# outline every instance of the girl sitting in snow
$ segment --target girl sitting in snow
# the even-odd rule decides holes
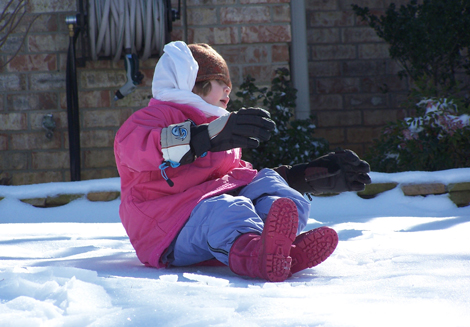
[[[307,223],[310,206],[301,193],[338,192],[363,189],[365,184],[370,183],[369,165],[349,150],[329,154],[307,163],[291,167],[283,166],[273,169],[254,170],[250,163],[241,160],[241,149],[258,147],[260,141],[268,141],[275,125],[267,111],[257,108],[249,108],[230,113],[226,110],[232,86],[226,61],[212,48],[205,44],[187,45],[179,40],[164,46],[164,53],[156,65],[152,88],[153,97],[148,106],[136,112],[122,125],[115,138],[115,157],[121,180],[121,194],[120,217],[139,259],[146,265],[155,267],[182,266],[214,263],[214,259],[228,266],[236,274],[278,282],[283,281],[294,273],[321,263],[333,252],[338,242],[337,233],[326,226],[300,234]]]

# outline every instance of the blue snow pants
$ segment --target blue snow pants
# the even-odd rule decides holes
[[[272,169],[262,169],[250,184],[241,189],[237,196],[225,194],[213,197],[200,202],[193,210],[189,219],[178,235],[167,258],[168,262],[174,266],[183,266],[190,265],[215,258],[228,266],[228,254],[233,243],[242,233],[256,233],[261,234],[266,217],[273,202],[277,199],[283,197],[292,199],[297,206],[299,218],[298,235],[307,224],[310,207],[310,203],[297,191],[289,187],[284,179]]]

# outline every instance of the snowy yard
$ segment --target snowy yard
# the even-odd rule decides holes
[[[36,208],[21,202],[20,198],[52,195],[68,192],[79,192],[119,190],[119,178],[103,180],[23,186],[0,186],[0,228],[0,326],[163,326],[375,326],[470,326],[470,206],[457,208],[445,194],[413,197],[403,195],[399,187],[381,194],[372,199],[362,199],[352,192],[332,197],[314,197],[308,229],[326,225],[335,228],[341,238],[338,248],[329,259],[319,266],[298,273],[284,283],[270,283],[235,275],[226,267],[195,267],[161,270],[144,267],[137,259],[118,217],[119,199],[109,202],[91,202],[83,198],[57,208]],[[470,182],[470,168],[431,173],[415,172],[392,174],[371,173],[372,182],[440,182],[445,183]]]

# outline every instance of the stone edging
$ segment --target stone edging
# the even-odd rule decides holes
[[[461,183],[452,183],[448,185],[440,183],[434,183],[416,184],[412,183],[406,184],[401,184],[401,189],[405,196],[422,196],[431,195],[448,194],[449,198],[459,207],[462,207],[470,205],[470,182],[463,182]],[[400,184],[394,182],[392,183],[378,183],[367,185],[364,191],[356,193],[363,198],[372,198],[383,192],[393,189]]]
[[[449,198],[459,207],[464,207],[470,205],[470,182],[463,182],[461,183],[454,183],[447,185],[441,183],[409,184],[401,184],[400,187],[405,196],[420,196],[444,194],[448,194]],[[31,204],[36,207],[54,207],[67,204],[74,200],[85,197],[90,201],[97,202],[103,202],[115,200],[120,197],[120,191],[107,191],[105,192],[92,192],[85,194],[62,194],[52,197],[21,199],[22,202]],[[395,182],[388,183],[374,183],[366,186],[365,190],[357,193],[361,198],[368,199],[374,198],[379,194],[396,188],[399,184]],[[333,196],[338,194],[326,194],[318,196]],[[0,197],[0,201],[4,198]]]

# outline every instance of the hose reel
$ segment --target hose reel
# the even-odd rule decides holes
[[[179,0],[177,11],[171,7],[171,0],[77,0],[78,14],[66,17],[66,23],[69,29],[69,48],[67,58],[66,81],[67,109],[68,121],[71,181],[81,181],[80,170],[80,145],[78,99],[78,92],[76,66],[84,67],[86,60],[112,60],[117,63],[124,56],[127,81],[115,94],[115,100],[121,99],[135,90],[136,86],[141,83],[143,76],[139,71],[139,58],[144,61],[150,57],[158,57],[162,55],[164,45],[170,41],[170,35],[173,21],[180,18],[181,6]],[[80,34],[82,58],[76,58],[75,42]]]
[[[139,54],[142,60],[146,60],[152,55],[161,56],[164,44],[169,41],[169,31],[171,28],[169,14],[171,7],[170,1],[164,0],[88,0],[88,31],[89,37],[90,53],[92,60],[98,60],[98,56],[112,57],[115,62],[119,60],[123,52],[126,54]]]

